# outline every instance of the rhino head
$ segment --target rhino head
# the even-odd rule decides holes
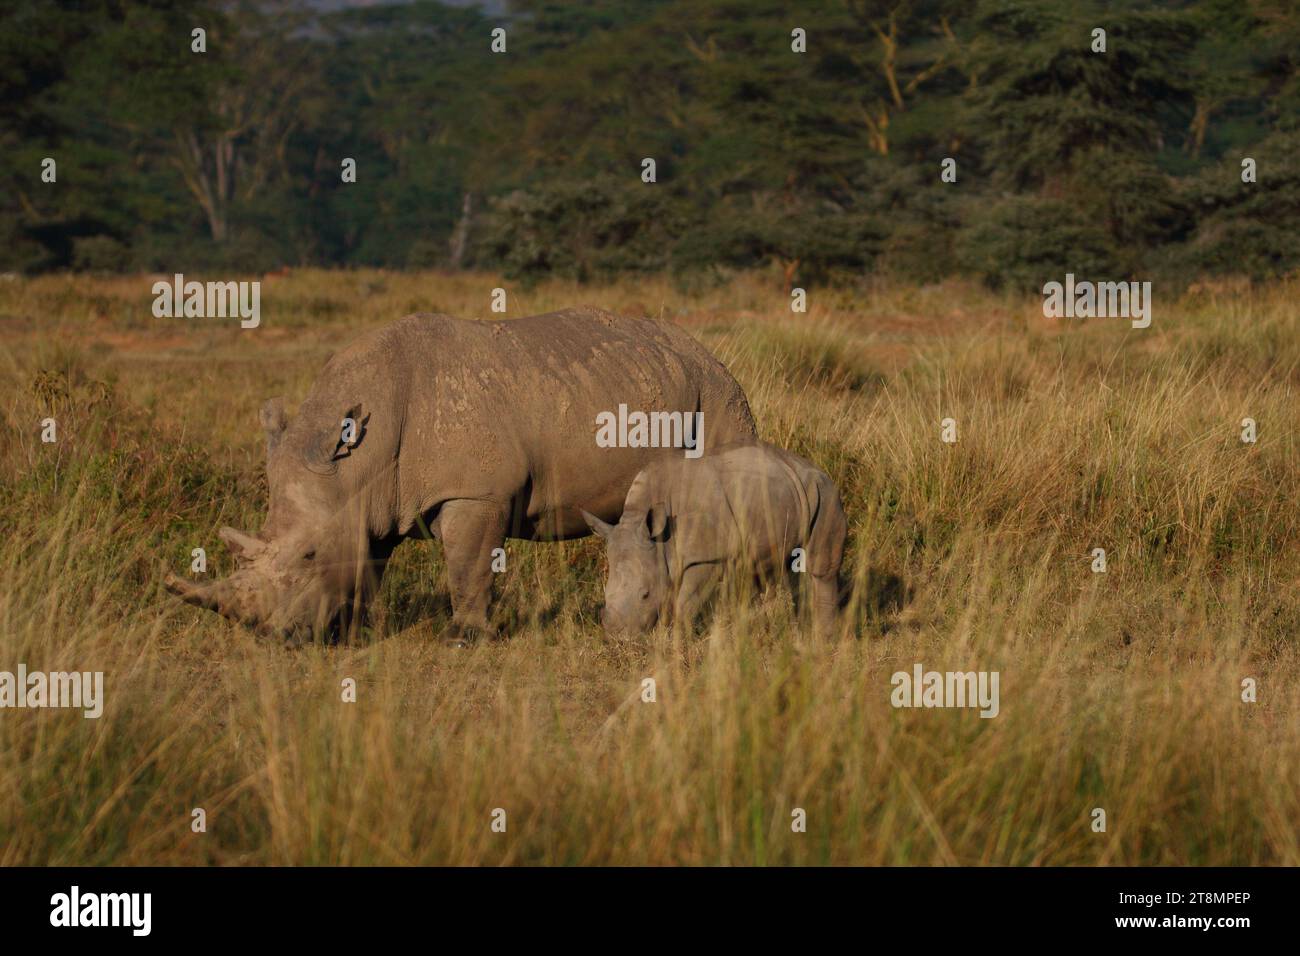
[[[663,540],[668,517],[661,506],[653,508],[626,508],[618,524],[612,525],[583,510],[582,514],[592,532],[604,540],[607,554],[608,574],[605,589],[605,605],[601,615],[602,626],[612,635],[640,635],[652,630],[661,618],[667,620],[672,588]]]
[[[183,600],[249,626],[260,633],[295,643],[312,634],[336,637],[360,625],[367,602],[377,587],[389,549],[373,545],[363,511],[367,496],[356,493],[355,483],[340,476],[339,462],[359,446],[366,421],[358,404],[335,416],[307,406],[290,426],[280,399],[272,399],[262,410],[261,417],[267,436],[270,507],[265,527],[255,535],[224,526],[218,535],[235,556],[236,572],[222,580],[200,585],[167,573],[163,586]],[[343,439],[342,421],[354,422],[350,440]]]

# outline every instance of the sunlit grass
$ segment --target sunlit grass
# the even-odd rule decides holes
[[[300,400],[329,353],[360,332],[415,310],[487,318],[497,276],[313,271],[264,278],[262,328],[244,333],[236,322],[153,319],[149,277],[49,277],[0,283],[0,405],[6,424],[0,472],[0,669],[105,670],[108,702],[99,721],[62,711],[0,710],[0,863],[1197,864],[1300,864],[1300,450],[1295,423],[1300,346],[1295,287],[1199,289],[1178,303],[1156,299],[1153,328],[1137,332],[1124,321],[1048,322],[1035,304],[960,285],[813,292],[809,314],[792,314],[780,284],[758,275],[689,294],[665,279],[591,288],[556,282],[509,293],[509,317],[583,303],[680,322],[727,362],[749,394],[763,436],[814,460],[838,481],[851,524],[845,577],[854,584],[844,639],[822,646],[800,632],[781,596],[727,609],[701,634],[611,643],[596,626],[603,566],[595,540],[548,546],[512,541],[495,611],[510,638],[457,653],[436,640],[450,613],[436,544],[406,543],[390,567],[371,640],[348,647],[285,650],[162,594],[160,572],[187,570],[192,547],[206,547],[213,575],[231,567],[215,533],[221,523],[257,528],[267,504],[257,407],[272,394]],[[972,710],[892,709],[889,676],[918,662],[933,670],[999,670],[1002,712],[987,721]],[[39,422],[56,417],[61,441],[42,445]],[[1244,417],[1259,423],[1256,444],[1239,440]],[[957,444],[939,441],[943,418],[956,420]],[[1241,702],[1243,678],[1258,682],[1258,703]],[[1106,549],[1107,573],[1091,573],[1092,549]],[[207,833],[191,831],[191,810],[207,810]],[[358,683],[356,704],[340,699],[345,677]],[[793,809],[807,811],[807,832],[791,832]],[[1107,832],[1090,829],[1096,807],[1107,811]],[[506,810],[506,833],[490,829],[495,808]],[[656,702],[642,702],[644,679],[654,678]]]

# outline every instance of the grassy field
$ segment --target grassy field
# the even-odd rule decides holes
[[[1038,300],[995,296],[964,285],[813,292],[808,315],[792,315],[780,287],[754,276],[688,295],[665,281],[582,288],[561,282],[510,293],[509,317],[585,302],[681,323],[727,363],[748,393],[763,436],[814,460],[838,481],[850,520],[850,614],[840,641],[823,646],[800,633],[782,596],[727,609],[701,634],[611,643],[597,625],[603,568],[596,540],[540,546],[513,541],[495,612],[509,638],[457,652],[438,642],[451,614],[436,544],[406,543],[391,564],[371,641],[290,651],[168,597],[158,584],[164,569],[187,574],[192,547],[206,547],[214,576],[231,570],[217,527],[259,528],[267,504],[259,404],[276,394],[299,401],[329,353],[362,331],[416,310],[486,317],[495,276],[305,271],[263,278],[261,329],[241,331],[236,320],[154,319],[150,277],[49,277],[0,281],[0,413],[0,670],[104,670],[106,707],[98,721],[67,710],[0,710],[0,864],[1300,864],[1300,318],[1300,286],[1194,288],[1175,303],[1156,296],[1152,328],[1134,331],[1125,319],[1045,320]],[[1001,714],[982,720],[974,710],[892,708],[890,675],[920,662],[928,669],[1000,672]],[[40,420],[56,418],[59,442],[41,443]],[[1259,423],[1256,444],[1239,440],[1244,417]],[[941,419],[956,420],[958,442],[940,441]],[[1242,679],[1257,681],[1258,702],[1242,702]],[[643,678],[656,679],[657,701],[641,702]],[[357,702],[340,700],[345,677],[357,680]],[[1107,573],[1090,569],[1096,547],[1107,549]],[[791,832],[793,809],[806,810],[807,832]],[[192,809],[206,810],[207,832],[192,832]],[[506,810],[506,833],[492,832],[493,809]],[[1092,831],[1092,809],[1106,810],[1106,832]]]

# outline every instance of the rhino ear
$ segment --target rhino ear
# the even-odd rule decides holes
[[[334,458],[348,457],[352,449],[359,445],[363,439],[370,414],[364,412],[361,403],[358,402],[349,407],[342,417],[339,424],[339,434],[333,454]]]
[[[611,531],[613,530],[613,526],[594,515],[584,509],[579,509],[585,521],[592,532],[596,535],[602,538],[607,538]]]
[[[321,473],[332,473],[337,467],[337,461],[350,455],[353,449],[359,445],[364,437],[369,416],[363,409],[362,404],[358,402],[349,407],[339,418],[337,426],[322,435],[315,448],[308,452],[308,466]]]
[[[660,502],[648,509],[646,517],[646,528],[650,540],[664,541],[668,523],[668,509],[666,503]]]
[[[230,549],[237,556],[252,558],[263,551],[266,547],[266,542],[228,526],[224,526],[219,529],[218,536]]]
[[[284,398],[276,397],[267,401],[262,407],[259,414],[260,423],[266,432],[268,457],[278,444],[287,425],[287,417],[284,407]]]

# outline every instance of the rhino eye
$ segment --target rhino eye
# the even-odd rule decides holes
[[[316,553],[315,549],[311,549],[303,554],[303,560],[310,560],[315,559]]]
[[[642,593],[641,598],[643,601],[649,599],[650,595],[649,589]]]

